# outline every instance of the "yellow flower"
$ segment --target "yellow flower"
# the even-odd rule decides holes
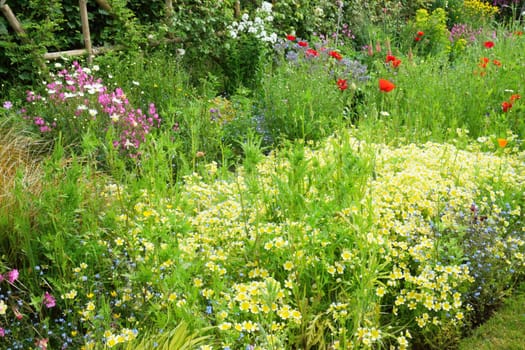
[[[287,319],[291,317],[291,310],[289,306],[288,305],[284,305],[277,313],[281,318],[286,320]]]
[[[352,259],[353,257],[352,253],[350,251],[346,250],[344,250],[341,255],[341,257],[343,260],[344,261],[348,261]]]
[[[370,337],[372,341],[376,341],[380,339],[381,337],[381,331],[375,328],[372,328],[370,331]]]
[[[256,324],[251,321],[244,321],[242,324],[242,326],[243,330],[249,333],[251,333],[257,331],[258,327],[257,324]]]
[[[75,298],[77,295],[77,291],[75,290],[71,290],[71,291],[67,293],[64,295],[65,299],[70,299],[70,300]]]
[[[283,264],[283,268],[288,271],[292,270],[294,266],[294,264],[290,261],[288,261]]]
[[[115,336],[112,336],[106,340],[106,345],[111,348],[112,347],[113,347],[118,344],[118,342]]]
[[[5,315],[6,313],[7,308],[8,308],[4,301],[2,300],[0,300],[0,315]]]
[[[95,304],[92,302],[88,302],[86,306],[86,310],[91,311],[95,310]]]
[[[249,302],[245,300],[240,303],[239,307],[241,311],[248,311],[250,308],[250,302]]]
[[[203,286],[203,282],[202,279],[198,278],[194,278],[193,283],[195,287],[199,288]]]
[[[224,322],[222,323],[218,326],[219,330],[225,331],[231,329],[232,325],[230,322]]]

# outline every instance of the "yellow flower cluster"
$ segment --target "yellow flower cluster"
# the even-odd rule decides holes
[[[151,198],[152,194],[144,193],[128,214],[134,216],[121,221],[123,234],[104,244],[116,251],[127,247],[127,254],[148,273],[148,287],[161,289],[162,307],[177,311],[181,308],[188,314],[211,307],[202,318],[217,326],[219,330],[215,343],[229,344],[242,333],[248,345],[263,337],[267,344],[289,344],[298,329],[314,329],[325,320],[325,338],[333,337],[332,342],[368,346],[379,343],[395,343],[401,350],[409,347],[410,335],[405,328],[408,323],[422,331],[448,323],[460,323],[469,310],[462,294],[473,280],[472,270],[462,263],[460,253],[447,251],[443,244],[456,244],[449,238],[464,235],[473,202],[493,225],[496,234],[502,234],[512,221],[522,215],[519,200],[507,196],[514,191],[523,191],[525,184],[524,155],[460,150],[453,145],[431,143],[398,147],[369,144],[346,135],[329,139],[317,149],[304,148],[298,172],[290,158],[274,152],[257,164],[254,178],[241,169],[229,178],[210,181],[196,174],[187,177],[176,208],[172,207],[168,199]],[[351,157],[373,161],[373,175],[363,179],[363,193],[350,193],[339,203],[332,190],[353,173],[340,173],[340,160]],[[517,247],[508,264],[524,264],[524,241],[509,236],[508,245]],[[384,306],[393,311],[391,325],[396,332],[380,325]],[[344,321],[358,316],[351,324],[360,324],[361,328],[350,329],[345,336],[337,331]],[[113,297],[121,301],[134,295],[122,288]],[[150,302],[155,302],[155,293],[146,288],[141,294]],[[291,199],[285,196],[290,188],[301,192]],[[169,280],[181,270],[187,270],[191,278],[178,276]],[[501,216],[504,197],[510,208]],[[290,210],[295,206],[311,209],[303,212]],[[495,253],[501,253],[504,247],[491,247]],[[188,285],[182,289],[180,281],[187,278]],[[118,191],[110,189],[106,192],[117,195]]]
[[[114,333],[110,331],[106,331],[104,334],[105,341],[108,348],[110,348],[114,347],[119,344],[125,343],[134,340],[137,336],[138,332],[130,329],[125,328],[123,329],[122,329],[120,333]]]
[[[470,18],[478,18],[484,20],[490,20],[499,12],[499,8],[496,6],[494,6],[487,2],[478,0],[464,0],[463,5],[463,10],[464,14]]]

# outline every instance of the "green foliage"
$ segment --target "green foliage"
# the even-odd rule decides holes
[[[126,347],[123,348],[129,350],[148,350],[154,348],[161,350],[172,350],[170,349],[187,350],[196,349],[198,346],[205,345],[207,340],[211,337],[207,336],[200,336],[191,333],[186,323],[182,322],[174,330],[163,332],[157,335],[147,335],[141,342],[136,341],[127,343]]]
[[[184,44],[184,48],[190,60],[193,61],[201,62],[205,59],[219,59],[217,54],[222,51],[217,49],[222,47],[222,43],[226,34],[225,32],[226,28],[233,20],[233,7],[230,1],[224,1],[204,0],[197,3],[191,0],[184,0],[174,2],[173,15],[168,20],[166,29],[168,36],[179,38]]]
[[[315,33],[331,34],[336,32],[337,28],[339,9],[337,1],[332,1],[322,0],[318,1],[304,0],[296,1],[279,1],[274,3],[275,19],[276,27],[278,28],[281,35],[293,33],[302,38],[309,39]]]
[[[0,45],[3,49],[0,54],[0,77],[4,80],[12,82],[19,82],[25,86],[30,85],[32,81],[39,79],[39,70],[44,69],[42,56],[47,49],[45,48],[55,48],[59,46],[60,40],[55,34],[61,24],[65,21],[60,10],[60,1],[49,1],[42,4],[38,1],[25,1],[11,4],[13,12],[18,16],[25,33],[26,34],[18,34],[4,22],[4,30],[0,32]]]
[[[414,41],[413,47],[414,53],[421,55],[428,55],[430,54],[437,55],[450,52],[449,33],[447,27],[447,15],[444,9],[438,8],[429,13],[426,9],[421,9],[417,11],[414,23],[412,26],[413,30],[412,35],[408,37]],[[424,32],[422,36],[418,37],[417,32],[421,31]]]
[[[355,35],[356,47],[361,47],[370,43],[370,42],[383,41],[388,38],[393,42],[403,41],[406,22],[415,16],[416,10],[429,8],[432,2],[427,0],[407,1],[400,1],[378,0],[370,1],[360,0],[358,1],[352,1],[344,4],[342,22],[349,24],[351,30]]]
[[[3,80],[28,86],[33,81],[41,79],[40,73],[48,72],[43,59],[44,53],[83,48],[84,44],[82,36],[78,2],[73,0],[59,1],[24,0],[9,4],[14,13],[18,17],[25,32],[25,35],[18,35],[8,25],[4,18],[0,18],[0,45],[3,49],[0,54],[0,76]],[[135,50],[146,41],[145,29],[136,21],[134,13],[126,7],[127,1],[123,0],[114,0],[109,2],[112,10],[109,14],[93,2],[88,2],[88,8],[91,40],[93,46],[120,45],[123,49]]]

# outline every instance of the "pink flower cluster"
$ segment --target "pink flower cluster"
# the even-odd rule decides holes
[[[90,69],[84,68],[78,62],[74,62],[71,72],[65,69],[51,75],[53,81],[46,84],[47,98],[28,90],[26,100],[31,105],[45,106],[50,109],[48,116],[41,115],[31,116],[26,115],[26,111],[22,110],[25,119],[30,121],[42,133],[48,133],[60,129],[63,135],[67,133],[73,137],[78,137],[84,129],[95,124],[94,130],[99,133],[100,137],[104,137],[109,128],[113,128],[118,136],[113,142],[114,147],[118,149],[124,154],[134,157],[138,155],[138,148],[146,139],[146,135],[155,127],[160,127],[161,120],[152,102],[145,113],[140,108],[133,108],[122,89],[118,88],[111,92],[103,83],[101,79],[93,76]]]
[[[128,154],[133,157],[139,154],[136,151],[139,147],[141,143],[145,142],[146,136],[153,127],[160,127],[161,120],[153,103],[150,104],[147,112],[145,113],[140,109],[131,108],[128,100],[122,89],[118,88],[113,92],[107,93],[105,87],[103,92],[98,95],[98,101],[104,113],[109,116],[110,122],[116,129],[120,131],[119,139],[113,141],[113,146]]]

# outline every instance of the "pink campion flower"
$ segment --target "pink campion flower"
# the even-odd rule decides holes
[[[5,329],[1,327],[0,328],[0,337],[5,337]]]
[[[6,101],[3,103],[3,107],[8,110],[12,108],[13,105],[11,101]]]
[[[4,279],[4,277],[1,273],[0,275],[0,281],[1,283]]]
[[[9,283],[13,284],[18,278],[19,276],[19,272],[17,269],[13,269],[7,273],[5,277]]]
[[[56,300],[50,293],[46,291],[44,295],[44,299],[43,301],[44,305],[48,308],[52,308],[56,306]]]

